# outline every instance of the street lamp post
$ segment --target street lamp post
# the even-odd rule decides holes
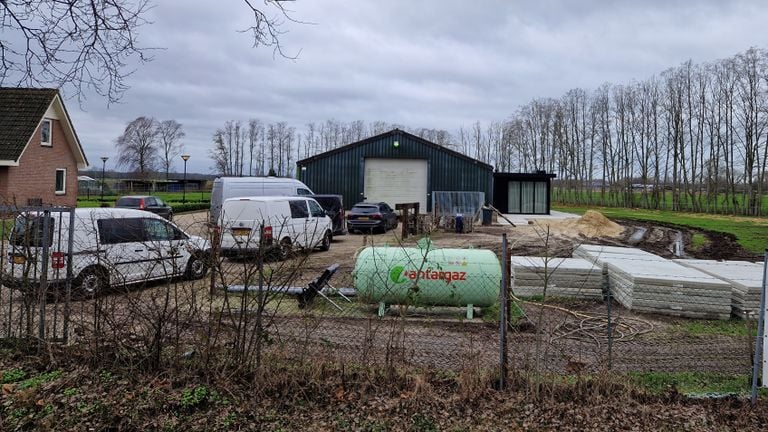
[[[104,198],[105,175],[105,165],[107,161],[110,158],[106,157],[102,157],[99,159],[101,159],[103,163],[102,172],[101,193],[101,197],[100,201],[103,202]]]
[[[187,166],[187,162],[190,157],[190,155],[186,154],[180,155],[184,162],[184,167],[183,188],[183,195],[182,202],[186,204],[186,182]]]

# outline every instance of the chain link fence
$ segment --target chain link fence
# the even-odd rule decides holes
[[[733,285],[692,266],[702,263],[680,263],[598,246],[577,245],[572,257],[515,256],[515,246],[507,246],[498,230],[498,246],[481,248],[442,248],[428,240],[404,241],[394,234],[349,236],[335,240],[328,251],[281,243],[273,232],[274,247],[266,248],[261,235],[250,254],[222,254],[223,228],[209,225],[203,217],[179,227],[155,217],[115,216],[112,209],[89,209],[87,216],[71,209],[5,209],[1,228],[3,284],[0,288],[0,336],[8,341],[37,341],[43,347],[61,343],[83,351],[93,363],[107,362],[147,368],[196,363],[256,370],[277,361],[310,368],[327,362],[346,365],[468,371],[495,376],[517,373],[567,375],[606,372],[710,372],[748,375],[754,350],[754,320],[729,319],[731,309],[740,305],[749,316],[759,285],[745,282],[743,292],[735,297]],[[341,253],[332,251],[344,244],[355,244]]]

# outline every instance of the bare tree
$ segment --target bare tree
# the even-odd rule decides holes
[[[162,165],[165,171],[165,178],[168,179],[170,169],[176,156],[181,153],[183,146],[180,141],[185,135],[182,129],[182,125],[174,120],[166,120],[158,123],[157,132],[162,154]]]
[[[71,87],[81,100],[86,90],[91,90],[104,97],[111,103],[120,99],[128,87],[124,80],[132,73],[129,60],[136,59],[143,63],[149,61],[151,48],[141,47],[138,42],[137,29],[149,23],[145,16],[151,8],[149,0],[93,0],[89,1],[61,0],[0,0],[0,85]],[[242,0],[254,16],[250,26],[242,31],[252,33],[253,47],[268,46],[284,57],[295,58],[299,55],[286,55],[280,42],[284,21],[298,22],[283,5],[283,0],[265,1],[263,6],[255,7],[253,0]]]
[[[141,116],[128,123],[122,135],[117,139],[116,146],[118,153],[118,165],[126,167],[138,173],[142,179],[154,169],[159,151],[158,144],[158,122],[154,118]]]

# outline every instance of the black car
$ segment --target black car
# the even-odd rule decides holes
[[[349,232],[370,231],[380,230],[381,232],[385,232],[391,228],[396,228],[398,224],[397,214],[389,205],[383,202],[375,203],[362,202],[355,205],[347,214],[347,228]]]
[[[340,195],[322,194],[320,195],[309,195],[313,198],[321,205],[321,207],[325,210],[327,215],[331,218],[333,226],[333,236],[342,235],[347,233],[345,222],[345,212],[343,202],[343,197]]]
[[[120,197],[116,202],[115,207],[120,208],[128,208],[148,211],[159,215],[169,220],[173,220],[173,212],[172,208],[158,197],[146,195],[136,195],[134,196],[128,196]]]

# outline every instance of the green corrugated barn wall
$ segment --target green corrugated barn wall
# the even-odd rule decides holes
[[[366,158],[383,158],[426,159],[428,163],[427,189],[430,196],[427,197],[427,211],[431,211],[431,195],[432,191],[484,191],[486,203],[492,201],[493,167],[403,131],[395,130],[332,150],[297,162],[297,172],[299,179],[309,186],[317,194],[339,194],[343,196],[345,206],[348,210],[356,203],[362,200],[364,188],[364,163]],[[396,140],[400,145],[394,146]]]

